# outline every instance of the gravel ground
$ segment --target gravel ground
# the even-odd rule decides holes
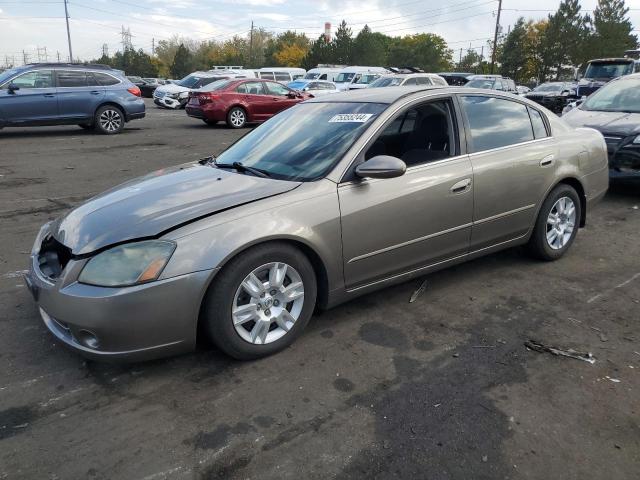
[[[422,279],[373,293],[315,317],[296,345],[273,357],[254,362],[237,363],[205,345],[193,354],[148,363],[115,366],[88,362],[57,344],[43,326],[21,277],[38,226],[94,194],[134,176],[220,151],[245,132],[209,127],[178,112],[159,110],[149,103],[147,118],[130,123],[121,136],[105,137],[71,127],[0,130],[0,284],[0,479],[328,479],[385,478],[472,479],[637,479],[640,468],[640,209],[640,184],[614,185],[604,201],[592,210],[570,253],[557,263],[541,263],[527,258],[520,249],[510,250],[428,276],[426,289],[413,304],[408,301]],[[530,351],[523,345],[528,339],[594,354],[596,364]]]

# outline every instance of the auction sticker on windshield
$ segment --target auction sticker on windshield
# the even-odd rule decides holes
[[[374,114],[337,114],[330,119],[328,123],[345,123],[349,122],[358,123],[364,123],[368,121]]]

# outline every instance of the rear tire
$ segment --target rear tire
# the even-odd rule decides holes
[[[228,112],[226,121],[227,125],[231,128],[238,129],[242,128],[246,125],[247,121],[247,114],[245,110],[241,107],[233,107]]]
[[[96,110],[94,124],[97,131],[103,134],[110,135],[119,133],[123,130],[125,122],[125,117],[121,109],[113,105],[105,105]]]
[[[314,310],[317,292],[316,278],[312,265],[302,252],[288,244],[273,242],[248,249],[230,261],[221,271],[210,288],[205,299],[202,312],[203,327],[214,344],[230,356],[240,360],[249,360],[271,355],[289,346],[302,333]]]
[[[577,234],[581,217],[581,205],[579,197],[575,189],[568,184],[560,184],[553,189],[545,200],[541,208],[531,237],[528,244],[528,250],[536,258],[547,261],[556,260],[563,256],[571,246]]]

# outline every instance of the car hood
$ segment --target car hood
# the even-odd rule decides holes
[[[85,255],[115,244],[137,239],[154,237],[173,228],[227,209],[289,191],[297,187],[301,183],[263,178],[198,164],[186,164],[158,171],[123,184],[92,198],[52,224],[51,231],[55,239],[69,248],[74,255]]]
[[[636,113],[614,112],[592,111],[575,108],[561,118],[574,127],[588,127],[596,129],[604,133],[614,133],[625,136],[636,134],[640,134],[640,114]]]
[[[533,96],[544,96],[542,97],[560,96],[562,91],[558,90],[556,91],[531,91],[526,93],[524,97]]]
[[[172,93],[177,93],[188,92],[192,89],[175,84],[167,84],[165,85],[159,86],[156,90],[157,92]]]

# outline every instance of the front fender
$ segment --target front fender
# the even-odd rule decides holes
[[[275,240],[297,242],[312,250],[323,264],[330,290],[343,285],[342,250],[339,207],[336,184],[326,179],[316,182],[306,182],[294,190],[234,208],[190,224],[169,233],[162,238],[174,240],[178,246],[160,278],[167,278],[192,272],[223,267],[228,261],[251,246]]]

